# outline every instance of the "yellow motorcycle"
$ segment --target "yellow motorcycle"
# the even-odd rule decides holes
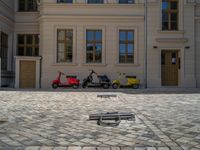
[[[140,80],[135,77],[137,76],[128,76],[124,73],[119,73],[118,79],[114,80],[113,80],[112,84],[112,88],[115,89],[122,87],[132,87],[134,89],[138,89],[140,84]]]

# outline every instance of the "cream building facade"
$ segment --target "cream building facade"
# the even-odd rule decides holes
[[[81,80],[89,74],[89,69],[93,69],[100,74],[107,74],[111,80],[117,78],[118,72],[122,72],[131,75],[137,76],[141,81],[141,88],[146,86],[150,88],[155,87],[183,87],[181,88],[200,87],[200,2],[196,0],[147,0],[147,7],[145,7],[144,0],[50,0],[43,0],[37,1],[38,6],[33,2],[26,2],[26,0],[0,0],[0,26],[1,38],[4,34],[8,36],[8,45],[5,49],[7,55],[3,54],[3,48],[1,48],[1,84],[3,86],[13,86],[17,88],[51,88],[51,81],[57,77],[57,71],[61,71],[69,74],[75,74]],[[1,47],[4,45],[1,39]],[[145,8],[147,8],[147,13],[145,13]]]

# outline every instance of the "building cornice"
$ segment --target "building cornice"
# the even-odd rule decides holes
[[[188,42],[188,39],[186,38],[156,38],[156,41],[160,43],[168,43],[166,42],[175,43],[184,43]]]
[[[83,20],[90,19],[94,19],[99,20],[97,19],[105,20],[103,19],[107,20],[110,19],[108,20],[113,20],[117,19],[118,21],[121,20],[127,20],[131,22],[132,21],[138,20],[143,21],[144,21],[144,16],[142,15],[135,16],[131,15],[131,16],[126,15],[122,16],[124,15],[120,16],[112,16],[108,15],[110,16],[102,15],[103,16],[99,15],[100,16],[96,15],[82,15],[84,16],[78,15],[69,15],[71,16],[66,15],[62,15],[58,14],[60,15],[43,15],[39,17],[39,21],[45,20],[49,20],[53,19],[55,22],[55,19],[73,19],[71,20],[76,19],[74,20],[83,19]]]

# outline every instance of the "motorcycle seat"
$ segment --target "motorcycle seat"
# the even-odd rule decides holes
[[[77,78],[77,76],[73,75],[67,75],[66,78]]]

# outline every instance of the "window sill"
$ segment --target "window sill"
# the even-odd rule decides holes
[[[51,66],[77,66],[77,64],[75,63],[55,63]]]
[[[107,66],[107,64],[103,63],[86,63],[82,64],[82,66]]]
[[[129,64],[131,63],[124,64],[126,63],[122,64],[119,63],[115,64],[115,66],[120,67],[139,67],[141,65],[137,64]]]
[[[183,30],[158,30],[158,33],[171,34],[184,34],[186,32]]]

